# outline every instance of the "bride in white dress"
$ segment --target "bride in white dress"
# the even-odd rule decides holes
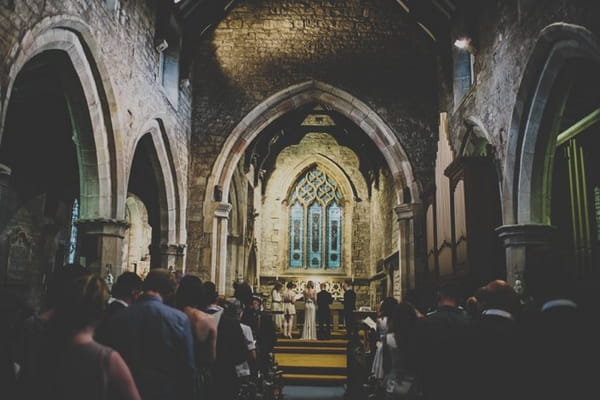
[[[305,289],[303,293],[305,305],[304,321],[303,328],[302,339],[309,340],[317,340],[316,329],[316,313],[315,309],[316,295],[316,290],[314,289],[314,285],[312,281],[308,281]]]

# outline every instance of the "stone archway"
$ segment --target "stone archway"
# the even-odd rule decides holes
[[[37,55],[52,50],[62,51],[67,54],[76,72],[87,102],[92,128],[89,137],[80,137],[79,154],[81,162],[81,220],[117,217],[116,196],[119,176],[118,169],[121,164],[117,159],[122,152],[119,137],[115,132],[111,115],[118,115],[109,80],[102,78],[99,71],[104,69],[93,57],[90,45],[94,46],[93,42],[86,42],[82,37],[92,38],[91,34],[85,34],[89,27],[77,19],[70,17],[57,16],[45,19],[25,34],[21,42],[15,45],[10,53],[14,55],[14,60],[8,72],[8,81],[2,102],[2,112],[0,118],[0,144],[2,139],[8,105],[16,78],[27,62]]]
[[[211,234],[210,259],[210,279],[216,280],[219,291],[226,289],[224,280],[227,255],[227,247],[228,217],[231,207],[228,203],[228,196],[233,175],[240,159],[253,139],[271,123],[288,112],[310,103],[318,103],[326,105],[347,118],[363,130],[382,154],[392,175],[396,200],[402,207],[396,210],[401,221],[401,240],[410,244],[411,249],[405,248],[403,252],[405,257],[404,263],[410,264],[414,271],[415,260],[423,251],[414,251],[414,246],[423,247],[417,243],[421,240],[415,237],[421,223],[421,188],[414,176],[412,166],[406,153],[392,129],[371,109],[364,103],[350,94],[326,83],[312,80],[290,87],[275,94],[254,108],[233,130],[225,142],[209,176],[204,203],[204,231]],[[403,204],[406,198],[411,199],[409,204]],[[416,225],[411,223],[419,219]]]
[[[160,120],[154,119],[145,124],[142,130],[143,134],[133,143],[131,154],[134,155],[129,166],[127,186],[129,191],[134,186],[143,194],[137,193],[149,210],[151,224],[153,228],[151,251],[152,257],[152,267],[174,268],[179,270],[183,270],[183,252],[184,246],[180,241],[185,235],[185,230],[182,225],[181,195],[172,157],[164,128]],[[146,184],[140,184],[139,179],[145,180]],[[145,186],[151,187],[155,190],[148,191]],[[140,169],[140,165],[144,165],[143,174]]]
[[[547,249],[554,235],[554,227],[550,225],[550,199],[547,195],[550,182],[548,163],[552,158],[550,145],[556,140],[547,130],[541,129],[545,112],[556,84],[558,76],[569,61],[577,59],[589,60],[600,65],[600,40],[584,27],[563,23],[555,23],[543,29],[529,58],[516,99],[509,132],[502,190],[503,210],[503,226],[497,229],[507,249],[507,271],[508,279],[513,282],[521,279],[523,271],[529,260],[536,257],[537,252]]]
[[[98,272],[103,265],[118,265],[120,261],[117,252],[112,251],[122,239],[124,203],[119,211],[118,188],[123,176],[121,158],[123,153],[120,138],[120,127],[114,94],[105,68],[96,56],[98,52],[89,26],[75,16],[59,15],[44,19],[24,34],[20,42],[15,44],[9,54],[6,86],[3,94],[0,121],[0,142],[2,138],[7,116],[8,105],[12,96],[12,90],[19,73],[30,60],[39,55],[52,51],[62,52],[68,57],[83,91],[89,119],[89,129],[79,129],[76,134],[80,184],[80,213],[78,222],[80,254],[87,265]]]

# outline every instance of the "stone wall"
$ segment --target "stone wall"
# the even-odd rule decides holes
[[[366,103],[392,127],[409,156],[418,179],[426,185],[432,181],[437,106],[435,64],[431,52],[432,42],[409,21],[395,2],[386,0],[333,2],[324,0],[307,2],[288,0],[250,0],[239,3],[211,33],[201,40],[194,75],[194,91],[192,153],[190,185],[190,198],[203,199],[213,188],[206,188],[207,180],[224,141],[239,121],[255,107],[270,96],[293,85],[310,80],[318,80],[342,89]],[[191,237],[188,258],[190,267],[207,268],[208,259],[201,251],[209,246],[210,237],[206,237],[202,202],[196,200],[190,205],[188,231]],[[369,229],[369,221],[364,221],[361,229]]]
[[[116,131],[123,135],[121,152],[128,170],[133,158],[135,142],[144,133],[142,129],[151,119],[160,118],[165,126],[174,159],[175,167],[185,188],[187,175],[191,106],[191,89],[181,88],[178,104],[171,104],[166,97],[159,79],[159,54],[154,47],[156,8],[157,1],[116,1],[121,4],[117,10],[109,9],[105,0],[80,1],[74,0],[27,0],[29,1],[0,2],[0,55],[4,61],[0,66],[0,86],[4,95],[10,78],[8,74],[17,54],[22,47],[31,43],[36,38],[31,36],[41,26],[62,26],[81,31],[80,35],[89,47],[93,61],[105,70],[103,78],[110,85],[115,96],[117,115],[110,115]]]
[[[164,128],[164,146],[173,156],[172,169],[176,171],[175,184],[182,198],[180,204],[186,205],[189,138],[191,127],[191,88],[181,87],[177,104],[168,100],[160,80],[159,54],[154,47],[154,42],[157,1],[118,1],[117,9],[110,9],[104,0],[79,1],[75,0],[29,0],[25,1],[0,1],[0,72],[0,112],[8,103],[8,90],[19,71],[17,66],[22,64],[21,54],[38,45],[36,39],[43,33],[56,28],[75,33],[84,48],[94,77],[89,80],[95,84],[101,99],[108,107],[106,123],[111,127],[107,131],[114,137],[114,159],[117,163],[108,167],[114,175],[98,178],[112,180],[116,193],[99,193],[100,198],[122,199],[122,204],[117,205],[101,217],[109,219],[124,220],[128,176],[138,139],[147,132],[148,126],[157,124]],[[68,240],[70,210],[65,209],[58,221],[45,218],[43,203],[26,205],[29,218],[17,218],[22,212],[17,210],[13,219],[9,214],[7,225],[0,227],[0,237],[5,240],[7,232],[16,227],[35,233],[31,264],[27,282],[34,285],[29,289],[38,293],[42,282],[41,270],[54,260],[49,260],[58,241]],[[98,152],[107,155],[107,149],[113,139],[105,137],[106,142]],[[29,296],[34,305],[39,303],[37,293]],[[100,104],[87,104],[90,109],[99,108]],[[54,232],[56,223],[66,225]],[[112,162],[100,157],[99,164]],[[0,271],[0,283],[4,276],[4,271]],[[0,257],[4,260],[5,252],[1,251]],[[43,237],[39,237],[38,232],[45,232]],[[185,231],[180,239],[185,241]],[[10,199],[10,195],[0,199]]]
[[[359,159],[352,150],[337,143],[334,138],[325,133],[314,132],[306,135],[298,145],[293,145],[284,149],[277,158],[274,169],[268,181],[260,210],[261,229],[259,233],[261,277],[288,279],[309,279],[311,277],[339,283],[348,278],[364,281],[374,275],[376,263],[397,249],[397,237],[392,237],[393,225],[397,224],[396,219],[392,218],[394,197],[388,170],[380,172],[379,185],[373,185],[370,197],[365,179],[359,170]],[[345,219],[343,225],[343,265],[337,278],[336,273],[287,269],[289,214],[286,198],[300,173],[312,163],[316,163],[333,178],[337,181],[344,194]],[[368,285],[357,284],[357,293],[365,292],[363,297],[359,298],[361,305],[369,305]],[[318,156],[319,153],[326,154],[336,161],[340,170],[336,174],[325,158]],[[356,194],[361,201],[356,202],[352,192],[348,193],[349,186],[345,179],[349,179],[356,189]]]
[[[474,40],[475,54],[475,83],[460,104],[453,104],[452,92],[448,90],[441,94],[441,112],[448,111],[453,149],[458,150],[466,130],[464,123],[468,117],[479,122],[487,135],[486,139],[494,146],[498,163],[498,171],[502,170],[506,153],[507,135],[509,131],[517,94],[525,67],[541,30],[548,25],[559,22],[582,25],[594,32],[600,32],[600,23],[597,16],[600,11],[598,2],[562,0],[549,0],[551,1],[487,2],[485,7],[479,7],[476,23],[472,29],[475,34]],[[452,88],[451,75],[446,74],[441,77],[445,88]],[[445,59],[446,69],[451,71],[451,60]],[[448,48],[453,44],[447,43]]]

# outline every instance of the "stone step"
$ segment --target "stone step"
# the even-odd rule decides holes
[[[346,348],[348,341],[344,339],[315,340],[294,339],[278,338],[277,342],[278,346],[289,346],[304,347],[331,347]]]
[[[328,354],[346,354],[346,347],[335,347],[331,346],[327,347],[315,347],[294,345],[290,346],[279,346],[279,345],[275,347],[275,352],[280,353],[305,353]]]
[[[285,373],[282,375],[284,380],[284,384],[289,385],[300,385],[323,386],[338,385],[342,384],[346,382],[346,376],[338,375],[309,374],[303,374]]]
[[[303,374],[326,375],[337,375],[346,376],[347,360],[346,354],[317,354],[304,352],[302,353],[275,353],[275,359],[279,367],[284,373]]]

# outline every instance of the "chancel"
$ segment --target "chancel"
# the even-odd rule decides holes
[[[205,0],[0,0],[0,237],[0,397],[66,399],[343,399],[600,398],[589,365],[599,357],[597,309],[600,278],[600,124],[600,1],[357,0]]]

